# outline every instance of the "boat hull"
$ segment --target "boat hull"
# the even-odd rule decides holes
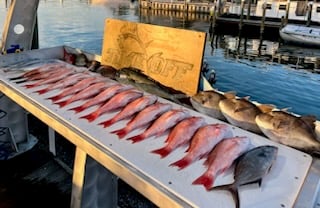
[[[286,26],[282,28],[279,32],[280,37],[281,37],[284,42],[294,44],[312,47],[320,47],[320,28],[302,26],[294,25],[286,25]]]

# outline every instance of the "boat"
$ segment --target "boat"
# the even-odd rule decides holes
[[[320,47],[320,28],[312,26],[307,26],[291,24],[288,24],[279,30],[279,34],[283,41],[289,43],[301,45],[305,46]]]

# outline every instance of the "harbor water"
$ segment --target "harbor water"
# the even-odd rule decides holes
[[[307,49],[296,47],[284,47],[276,41],[257,41],[259,46],[253,40],[241,40],[239,38],[221,34],[207,39],[204,58],[211,68],[215,69],[217,80],[214,87],[222,91],[235,91],[239,97],[250,96],[250,99],[262,103],[272,104],[280,108],[289,108],[289,111],[302,115],[315,115],[320,120],[320,76],[318,69],[320,49]],[[85,50],[92,53],[101,54],[104,24],[105,18],[113,18],[137,22],[208,32],[209,28],[208,18],[195,18],[189,19],[184,15],[180,15],[169,13],[165,15],[142,11],[138,9],[135,2],[120,0],[40,0],[38,11],[39,35],[39,47],[44,48],[65,45]],[[0,1],[0,32],[2,32],[7,10],[6,1]],[[246,46],[240,45],[245,41]]]

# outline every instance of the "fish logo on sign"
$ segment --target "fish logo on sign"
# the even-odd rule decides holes
[[[184,92],[191,95],[197,92],[204,47],[205,33],[184,30],[159,26],[137,23],[133,23],[117,20],[107,20],[102,55],[102,64],[106,65],[110,65],[117,69],[128,67],[136,68],[141,70],[147,75],[165,85]],[[184,44],[192,41],[195,44]],[[196,51],[194,48],[196,44],[198,48]]]

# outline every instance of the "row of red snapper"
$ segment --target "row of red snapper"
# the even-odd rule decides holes
[[[109,132],[117,135],[120,139],[125,137],[134,130],[140,128],[147,128],[140,134],[126,139],[136,143],[155,136],[159,136],[169,131],[164,147],[151,151],[163,157],[165,157],[179,147],[188,145],[185,157],[169,165],[182,169],[199,159],[205,158],[204,164],[207,169],[201,176],[193,181],[193,184],[203,184],[207,190],[211,190],[218,175],[229,169],[237,158],[243,158],[249,157],[244,161],[240,159],[236,166],[235,183],[231,184],[233,189],[240,185],[255,182],[263,177],[268,171],[276,157],[277,152],[277,148],[272,146],[265,146],[253,148],[249,138],[244,136],[233,136],[232,126],[222,123],[209,124],[203,117],[191,115],[189,110],[183,108],[175,109],[172,104],[158,101],[157,96],[146,94],[128,85],[124,85],[99,75],[90,73],[84,69],[68,65],[62,62],[55,62],[38,66],[11,79],[12,80],[31,90],[36,89],[32,92],[43,94],[56,89],[60,89],[59,93],[45,99],[50,99],[53,103],[58,105],[62,108],[76,101],[84,101],[81,105],[69,109],[78,113],[92,106],[99,106],[92,112],[79,118],[86,119],[90,122],[94,121],[103,114],[110,112],[119,111],[113,117],[98,124],[107,127],[121,120],[130,119],[124,128]],[[255,168],[256,175],[252,175],[248,179],[246,175],[241,176],[241,171],[245,165],[247,168]],[[250,153],[254,155],[262,151],[270,154],[259,154],[263,157],[261,161],[254,161],[260,158],[256,156],[250,157]],[[238,205],[238,196],[234,196]]]

